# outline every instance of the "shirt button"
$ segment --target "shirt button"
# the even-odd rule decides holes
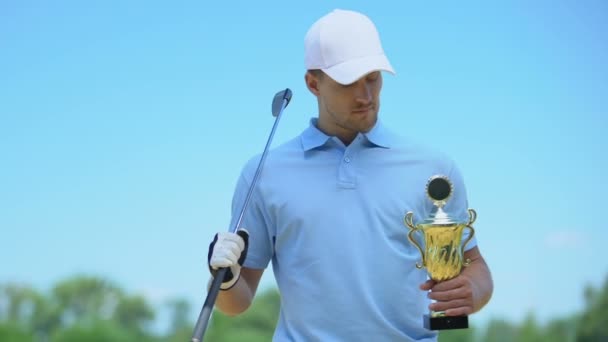
[[[348,156],[344,158],[344,160],[346,163],[350,163],[351,160]]]

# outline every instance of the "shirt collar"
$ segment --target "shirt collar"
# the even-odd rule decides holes
[[[308,151],[313,149],[324,145],[331,137],[321,131],[316,127],[318,118],[311,118],[309,126],[301,135],[301,141],[304,151]]]
[[[368,133],[363,134],[370,143],[378,147],[387,148],[391,148],[390,135],[386,127],[378,119],[375,125]]]
[[[332,138],[321,131],[317,127],[318,118],[311,118],[309,126],[301,135],[301,142],[304,151],[308,151],[324,145]],[[381,123],[379,119],[374,127],[370,131],[361,135],[372,145],[385,148],[389,148],[391,147],[389,134],[384,126]]]

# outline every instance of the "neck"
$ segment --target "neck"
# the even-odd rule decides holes
[[[321,117],[319,117],[317,121],[317,128],[324,133],[329,136],[334,136],[341,140],[346,147],[357,137],[358,132],[350,130],[328,122]]]

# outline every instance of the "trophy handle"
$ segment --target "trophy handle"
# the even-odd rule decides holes
[[[475,210],[473,209],[468,209],[469,215],[469,221],[467,225],[469,226],[472,225],[475,221],[477,217],[477,214]]]
[[[470,229],[470,233],[468,237],[464,242],[462,246],[462,253],[464,256],[464,251],[467,243],[472,239],[475,233],[475,231],[473,227],[472,228],[472,223],[476,221],[477,216],[476,211],[473,209],[468,209],[469,215],[469,223],[464,227]],[[463,261],[463,266],[469,266],[471,261],[471,260],[467,258],[467,259]]]
[[[406,225],[410,228],[410,230],[408,234],[408,238],[411,243],[418,249],[421,255],[422,260],[422,264],[416,263],[416,268],[420,269],[424,267],[426,263],[425,260],[425,256],[423,251],[421,247],[418,243],[413,237],[414,233],[419,230],[413,223],[413,212],[408,212],[406,215],[404,220]]]
[[[410,229],[415,230],[417,229],[413,223],[413,212],[408,212],[406,215],[404,220],[406,225],[410,228]]]

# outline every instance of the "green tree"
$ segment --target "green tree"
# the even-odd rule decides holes
[[[503,319],[493,319],[487,324],[485,333],[481,341],[488,342],[509,342],[516,341],[517,332],[518,328],[511,323]]]
[[[0,323],[0,341],[7,342],[34,342],[34,336],[32,332],[24,329],[13,323]]]
[[[75,276],[59,282],[46,297],[27,286],[15,284],[0,285],[0,341],[139,341],[151,341],[153,336],[150,326],[155,316],[154,310],[142,296],[130,296],[113,283],[99,277]]]
[[[45,297],[30,287],[25,285],[15,284],[7,284],[0,286],[0,321],[4,321],[6,325],[10,325],[19,331],[27,331],[34,335],[44,336],[48,334],[57,324],[59,318],[56,310]],[[0,339],[1,342],[5,339]]]
[[[58,306],[61,313],[61,323],[65,325],[70,325],[77,322],[81,323],[92,323],[100,319],[110,319],[114,313],[123,295],[121,290],[115,285],[109,281],[101,278],[88,276],[76,276],[60,282],[52,289],[52,299]]]
[[[117,324],[109,321],[96,321],[98,322],[88,323],[84,325],[77,324],[58,331],[54,334],[50,340],[50,342],[128,342],[139,342],[152,341],[152,339],[138,334],[137,332],[129,331],[121,327]]]
[[[585,342],[608,341],[608,316],[606,313],[606,309],[608,306],[608,278],[607,276],[602,288],[598,289],[587,287],[584,294],[585,298],[585,308],[580,318],[576,339],[577,342]]]
[[[166,304],[170,312],[171,320],[169,331],[165,341],[172,342],[182,342],[190,340],[194,327],[189,318],[190,312],[190,305],[186,300],[180,299],[171,299]]]
[[[543,329],[539,325],[533,313],[528,313],[523,322],[521,326],[519,327],[515,341],[522,342],[538,342],[542,340],[544,333]]]
[[[574,342],[576,337],[577,325],[578,318],[575,316],[572,317],[559,319],[554,319],[549,322],[545,328],[545,333],[544,337],[546,342],[557,342],[561,341],[566,342]]]
[[[439,336],[438,341],[441,342],[471,342],[476,340],[475,329],[471,326],[466,329],[444,330],[439,332]]]
[[[153,310],[143,297],[139,296],[129,297],[123,296],[116,306],[113,316],[114,320],[124,329],[142,334],[146,331],[150,324],[154,320],[155,314]]]

